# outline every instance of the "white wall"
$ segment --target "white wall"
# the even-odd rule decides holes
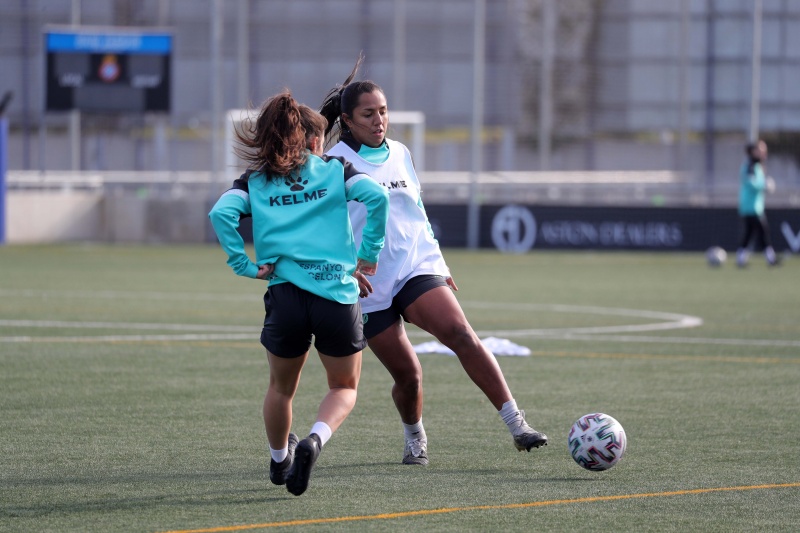
[[[62,191],[8,191],[6,198],[6,243],[14,244],[71,241],[100,241],[103,213],[103,193],[99,191]]]

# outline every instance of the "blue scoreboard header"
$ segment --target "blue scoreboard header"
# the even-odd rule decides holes
[[[172,46],[172,34],[113,32],[68,31],[46,31],[46,48],[48,52],[106,53],[170,54]]]
[[[173,34],[164,28],[128,27],[48,26],[43,29],[46,79],[45,106],[46,111],[61,111],[78,110],[89,113],[122,113],[169,112],[171,107],[171,70],[173,46]]]

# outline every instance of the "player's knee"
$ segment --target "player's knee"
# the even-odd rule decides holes
[[[336,394],[340,397],[352,398],[353,402],[357,396],[357,387],[345,384],[343,385],[339,385],[329,384],[329,391]]]
[[[347,376],[328,376],[328,385],[331,390],[338,389],[345,390],[343,391],[351,390],[355,393],[357,389],[359,381],[358,376],[352,375]]]
[[[421,389],[422,381],[422,375],[421,368],[410,368],[395,378],[395,386],[403,390],[407,394],[416,394]]]
[[[457,323],[451,327],[447,333],[446,338],[440,340],[451,349],[458,354],[462,352],[468,352],[480,347],[480,341],[477,336],[469,325],[465,323]]]

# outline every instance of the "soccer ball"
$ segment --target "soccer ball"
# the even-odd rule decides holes
[[[714,246],[709,248],[706,252],[706,259],[709,266],[714,267],[719,267],[726,261],[727,255],[725,250],[718,246]]]
[[[607,470],[616,464],[622,457],[626,449],[627,441],[625,432],[621,424],[611,416],[603,413],[592,413],[579,418],[572,426],[568,438],[568,444],[571,455],[577,464],[588,470],[595,471]]]

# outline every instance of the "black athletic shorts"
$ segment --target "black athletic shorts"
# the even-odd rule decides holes
[[[393,299],[390,307],[384,310],[363,314],[363,328],[366,339],[371,338],[382,332],[395,323],[401,316],[405,320],[405,309],[423,294],[434,288],[447,285],[445,277],[437,275],[421,275],[409,279]]]
[[[270,286],[264,296],[265,316],[261,337],[261,343],[270,353],[283,358],[293,358],[301,356],[310,349],[313,334],[315,348],[322,354],[335,357],[348,356],[362,350],[367,345],[363,332],[360,303],[352,304],[343,304],[317,296],[290,283],[286,282]]]

